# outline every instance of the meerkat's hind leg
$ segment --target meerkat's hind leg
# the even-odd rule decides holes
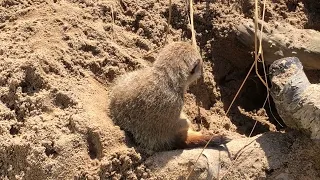
[[[189,148],[198,147],[203,147],[208,143],[206,142],[210,141],[208,145],[209,147],[213,147],[218,146],[222,144],[224,144],[230,141],[230,139],[223,135],[219,134],[206,135],[200,132],[195,131],[191,129],[189,129],[183,137],[184,137],[184,146]]]
[[[176,137],[177,146],[181,148],[187,148],[202,147],[206,145],[209,140],[211,142],[207,145],[210,146],[216,146],[227,143],[231,140],[225,136],[220,134],[211,134],[206,135],[200,132],[199,132],[192,130],[190,120],[188,120],[185,114],[181,112],[179,123],[179,129],[177,134]]]

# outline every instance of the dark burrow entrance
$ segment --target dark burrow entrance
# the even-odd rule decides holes
[[[266,132],[270,131],[268,124],[262,123],[268,121],[276,127],[276,130],[280,130],[286,127],[280,116],[278,114],[274,103],[272,97],[269,92],[269,98],[267,99],[268,94],[267,89],[258,76],[254,69],[250,74],[245,83],[232,107],[228,116],[231,117],[232,122],[238,127],[238,133],[248,135],[254,136]],[[238,73],[243,74],[235,81],[239,81],[239,85],[245,78],[245,76],[249,71],[248,67],[246,70],[245,70]],[[230,103],[237,91],[233,91],[233,97],[223,98],[221,99],[226,99],[225,103],[226,103],[228,107]],[[261,63],[259,65],[258,72],[264,79],[264,72]],[[271,87],[269,78],[267,73],[267,81],[270,89]],[[240,85],[232,88],[239,89]],[[265,70],[268,74],[268,65]],[[222,97],[224,93],[222,90]],[[258,121],[256,124],[256,120]]]

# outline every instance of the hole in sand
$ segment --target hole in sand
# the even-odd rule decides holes
[[[102,146],[100,140],[99,134],[96,132],[89,131],[88,134],[87,138],[88,148],[89,155],[91,159],[100,159],[102,155]]]
[[[59,107],[63,109],[67,109],[65,108],[71,107],[75,105],[76,105],[76,101],[75,103],[68,95],[61,92],[59,92],[55,95],[54,100],[54,104]]]
[[[21,82],[20,86],[22,87],[22,91],[23,93],[32,94],[38,92],[45,87],[46,83],[44,81],[43,77],[37,73],[35,69],[31,67],[27,67],[25,70],[25,76],[24,81]]]
[[[52,141],[51,145],[46,146],[45,149],[45,153],[48,157],[53,156],[51,157],[56,157],[58,154],[54,148],[54,144]]]
[[[99,54],[100,52],[100,50],[96,47],[91,45],[85,44],[83,45],[78,49],[86,52],[91,52],[93,56],[95,56]]]
[[[16,125],[11,125],[11,127],[9,131],[11,135],[17,135],[19,133],[19,129],[21,129]]]

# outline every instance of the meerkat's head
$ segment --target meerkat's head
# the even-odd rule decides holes
[[[201,76],[203,72],[203,61],[200,54],[198,50],[189,43],[187,42],[176,42],[172,43],[163,48],[163,50],[159,54],[153,66],[157,69],[164,70],[170,76],[172,80],[178,83],[184,87],[182,88],[186,88]]]

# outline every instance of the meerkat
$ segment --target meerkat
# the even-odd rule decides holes
[[[161,50],[152,66],[128,73],[117,79],[111,91],[110,102],[109,108],[111,117],[115,125],[117,125],[122,129],[132,134],[134,140],[139,146],[156,151],[204,146],[210,140],[211,136],[192,130],[191,123],[182,111],[184,103],[184,97],[189,85],[198,79],[203,74],[203,61],[198,50],[190,44],[186,42],[175,42],[168,45]],[[209,145],[219,145],[229,141],[224,135],[215,134]]]

